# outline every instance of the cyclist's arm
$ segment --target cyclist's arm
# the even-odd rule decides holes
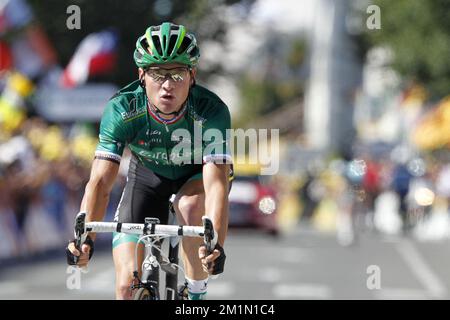
[[[86,221],[102,221],[105,215],[110,193],[114,184],[119,168],[119,164],[112,161],[100,159],[94,159],[92,167],[89,181],[86,186],[85,191],[81,205],[80,211],[87,211]],[[90,234],[91,238],[95,239],[95,234]]]
[[[229,174],[229,164],[216,164],[211,162],[203,165],[203,179],[205,194],[205,206],[206,214],[211,218],[215,230],[218,234],[218,243],[223,247],[227,233],[228,221],[228,206]]]

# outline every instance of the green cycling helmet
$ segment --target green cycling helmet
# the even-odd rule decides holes
[[[177,25],[169,22],[165,22],[157,26],[150,26],[143,36],[139,37],[136,43],[136,48],[134,52],[134,59],[137,66],[144,69],[153,64],[176,63],[181,63],[194,68],[197,64],[200,56],[200,52],[195,37],[192,33],[188,33],[183,25]]]

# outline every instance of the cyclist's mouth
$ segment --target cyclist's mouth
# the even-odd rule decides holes
[[[163,94],[165,95],[160,96],[160,99],[165,102],[171,102],[176,98],[172,95],[168,94]]]

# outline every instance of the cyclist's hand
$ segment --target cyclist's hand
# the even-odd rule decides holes
[[[69,242],[69,243],[66,249],[67,261],[68,265],[76,265],[82,267],[86,267],[89,261],[93,254],[94,250],[94,245],[92,240],[89,236],[86,241],[81,247],[81,254],[80,251],[75,246],[75,242],[73,241]],[[78,257],[78,261],[76,262],[76,258],[74,257]]]
[[[199,249],[199,258],[201,259],[203,270],[208,273],[213,275],[217,275],[223,272],[226,256],[224,251],[222,247],[217,243],[216,246],[212,253],[208,255],[207,250],[205,245],[202,245]]]

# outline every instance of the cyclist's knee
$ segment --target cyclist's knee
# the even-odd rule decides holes
[[[175,204],[179,212],[182,216],[185,224],[190,225],[197,225],[201,224],[201,217],[203,214],[203,205],[202,200],[200,196],[188,196],[190,197],[185,196],[180,198]]]

